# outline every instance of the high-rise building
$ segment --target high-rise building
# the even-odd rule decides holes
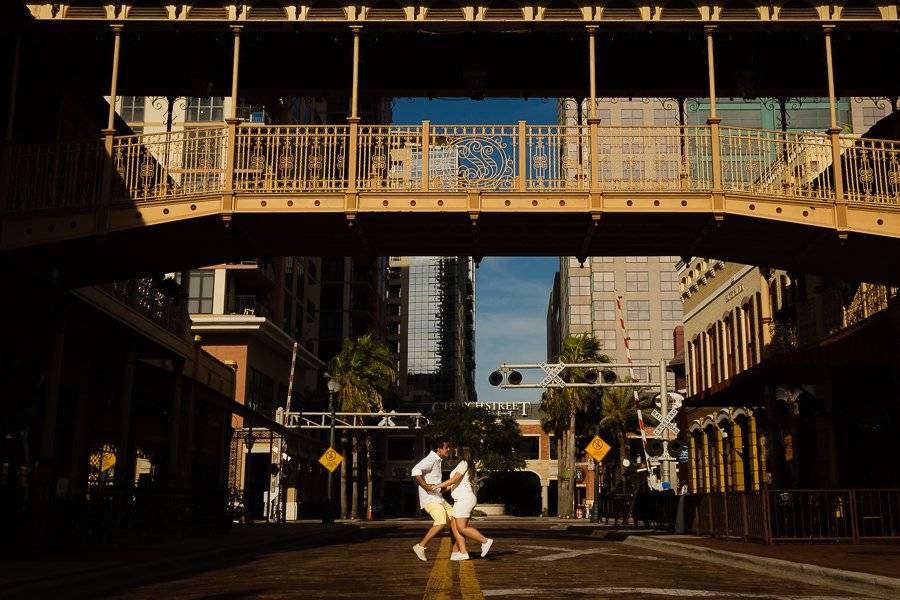
[[[390,257],[388,297],[388,343],[398,360],[400,376],[400,393],[402,401],[418,403],[475,401],[474,380],[474,263],[470,257]]]

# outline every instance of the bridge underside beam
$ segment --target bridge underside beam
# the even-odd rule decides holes
[[[766,217],[758,199],[751,205],[731,198],[723,221],[715,221],[710,207],[692,211],[611,208],[616,202],[607,202],[601,225],[585,246],[585,228],[591,217],[587,211],[482,211],[478,219],[477,249],[473,245],[472,224],[467,212],[360,211],[350,228],[343,213],[276,210],[261,212],[235,212],[227,223],[216,213],[115,230],[104,236],[83,236],[2,252],[0,260],[12,266],[36,271],[58,267],[60,277],[71,286],[131,277],[138,273],[170,272],[254,256],[327,255],[446,255],[475,254],[486,256],[630,255],[692,255],[880,283],[900,283],[900,237],[852,232],[846,240],[839,239],[834,228],[825,224],[834,217],[828,208],[780,203],[781,212]],[[861,210],[851,211],[851,223],[876,219]],[[62,229],[70,217],[52,217]],[[20,225],[6,223],[5,238]],[[31,228],[41,228],[40,220],[31,219]],[[893,231],[900,230],[900,224],[888,223]],[[366,233],[362,238],[354,229],[360,228]]]

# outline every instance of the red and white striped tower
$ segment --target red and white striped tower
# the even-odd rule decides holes
[[[624,342],[626,360],[629,365],[629,376],[632,381],[637,381],[634,370],[630,347],[630,340],[627,331],[622,304],[622,296],[617,294],[616,299],[616,305],[618,321]],[[640,405],[640,400],[637,388],[633,388],[633,398],[637,415],[644,456],[645,462],[649,471],[650,466],[649,461],[649,456],[647,450],[647,441],[644,429],[644,422]]]

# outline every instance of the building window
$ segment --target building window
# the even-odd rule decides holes
[[[246,394],[247,404],[251,409],[271,418],[274,417],[274,382],[272,378],[251,367],[250,366],[247,376],[247,390]]]
[[[569,257],[568,262],[569,268],[577,269],[578,268],[582,268],[582,265],[576,257]],[[587,259],[584,264],[589,267],[589,261]]]
[[[569,278],[569,294],[572,296],[583,296],[590,295],[590,277],[586,276],[574,276]]]
[[[643,109],[622,109],[621,114],[621,122],[622,126],[642,126],[644,123],[644,113]]]
[[[683,307],[680,300],[664,300],[661,302],[662,308],[661,315],[661,319],[665,321],[681,321],[683,313]]]
[[[593,272],[592,274],[593,284],[593,290],[596,292],[611,292],[615,290],[615,273],[609,271]]]
[[[631,292],[645,292],[649,291],[649,272],[643,271],[638,272],[636,271],[628,271],[626,274],[626,291]]]
[[[306,318],[307,322],[311,323],[315,321],[316,309],[316,305],[311,301],[307,299],[306,306]]]
[[[647,300],[629,300],[626,304],[626,316],[629,322],[640,321],[650,321],[650,302]]]
[[[676,263],[680,261],[680,257],[678,256],[660,256],[659,258],[659,262],[662,263]]]
[[[645,256],[625,256],[625,263],[647,263],[649,258]]]
[[[144,122],[145,114],[145,98],[142,96],[123,96],[121,99],[121,106],[120,115],[126,123],[140,123]]]
[[[664,350],[674,351],[674,329],[663,329],[661,332],[661,348]]]
[[[594,335],[600,343],[602,350],[616,350],[616,340],[617,342],[616,330],[612,329],[603,329],[599,330],[595,330]]]
[[[556,437],[552,433],[549,436],[549,460],[558,460],[558,449]]]
[[[406,437],[390,437],[386,438],[386,443],[387,447],[386,452],[388,461],[410,461],[415,460],[415,438],[411,436]]]
[[[540,435],[523,435],[516,444],[516,453],[523,458],[527,460],[535,460],[539,459],[540,441]]]
[[[677,274],[675,271],[660,271],[659,274],[660,291],[664,292],[668,291],[669,292],[679,291],[679,282]]]
[[[592,302],[593,312],[593,321],[614,321],[616,312],[615,307],[615,301],[611,300],[601,300]]]
[[[582,324],[589,325],[591,321],[590,309],[590,305],[570,305],[569,310],[569,324]]]
[[[887,114],[887,108],[885,107],[880,108],[876,106],[871,107],[863,107],[863,125],[867,127],[872,126]]]
[[[614,263],[614,257],[610,256],[600,256],[598,257],[592,257],[591,260],[592,263]]]
[[[599,120],[599,125],[607,126],[611,125],[611,111],[608,109],[599,109],[597,112],[597,117]]]
[[[678,121],[677,114],[675,110],[662,108],[664,109],[654,109],[654,126],[673,126],[678,125]]]
[[[629,345],[631,349],[638,350],[651,350],[651,341],[650,330],[628,330],[629,340]]]
[[[211,270],[193,270],[190,274],[189,287],[188,310],[189,314],[211,314],[213,311],[213,300],[214,278],[215,272]]]
[[[185,116],[185,122],[199,122],[222,121],[224,112],[224,97],[208,97],[204,98],[198,97],[190,97],[188,103]]]

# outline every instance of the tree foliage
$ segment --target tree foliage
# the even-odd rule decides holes
[[[468,446],[476,463],[480,477],[493,473],[513,471],[525,467],[525,460],[515,451],[522,436],[517,423],[511,416],[499,416],[482,406],[457,403],[448,405],[445,409],[435,411],[428,416],[430,421],[426,428],[426,434],[433,439],[445,438],[455,447]]]
[[[344,340],[341,352],[330,360],[324,378],[337,381],[341,386],[338,396],[340,410],[350,412],[365,412],[382,410],[385,396],[395,384],[397,376],[396,365],[387,347],[375,338],[371,332],[355,338],[348,338]]]

